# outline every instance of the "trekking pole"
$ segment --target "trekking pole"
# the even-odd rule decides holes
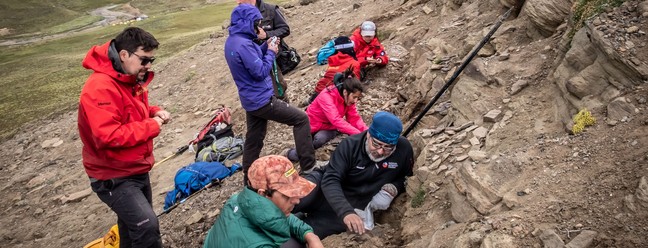
[[[156,162],[153,166],[153,168],[169,160],[170,159],[182,154],[183,153],[187,150],[188,150],[189,146],[190,145],[184,145],[184,146],[177,148],[176,152],[175,152],[171,155],[158,162]]]
[[[497,21],[491,30],[471,52],[469,56],[466,58],[448,81],[443,87],[433,98],[426,106],[420,114],[416,118],[407,128],[403,134],[406,138],[408,135],[414,128],[422,118],[436,102],[454,82],[459,75],[472,60],[476,55],[481,48],[487,43],[490,38],[496,31],[501,25],[504,20],[507,19],[510,14],[515,7],[510,7],[508,11],[501,16]]]

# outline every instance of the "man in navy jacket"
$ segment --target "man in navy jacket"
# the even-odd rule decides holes
[[[246,120],[247,130],[242,163],[244,171],[244,183],[247,183],[247,171],[250,166],[260,155],[267,129],[267,121],[271,120],[293,126],[293,134],[302,172],[311,169],[315,164],[315,158],[308,117],[304,112],[275,97],[273,93],[272,80],[270,76],[270,70],[278,50],[279,38],[275,40],[271,39],[259,46],[254,41],[257,37],[257,33],[262,29],[258,26],[263,16],[255,6],[248,4],[240,4],[232,12],[229,34],[224,47],[226,60],[230,69],[233,78],[237,86],[241,103],[246,112]]]
[[[386,112],[379,112],[374,115],[372,124],[367,131],[348,137],[341,142],[333,153],[327,166],[304,175],[305,178],[317,184],[317,187],[294,208],[293,213],[301,212],[306,214],[304,222],[312,226],[316,235],[323,239],[330,235],[340,233],[346,230],[362,235],[373,223],[366,223],[358,210],[368,209],[375,210],[383,210],[388,208],[394,198],[405,191],[406,177],[413,175],[413,150],[409,141],[400,135],[402,131],[402,122],[393,114]]]

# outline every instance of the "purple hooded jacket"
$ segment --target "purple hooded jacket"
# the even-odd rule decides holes
[[[233,11],[231,15],[231,23],[229,29],[229,36],[225,43],[224,50],[226,60],[233,78],[237,86],[240,100],[243,108],[247,111],[255,111],[269,103],[271,97],[274,93],[270,73],[272,66],[276,56],[274,52],[267,49],[267,42],[260,46],[253,41],[257,36],[253,21],[262,19],[262,15],[255,6],[247,4],[239,4]]]

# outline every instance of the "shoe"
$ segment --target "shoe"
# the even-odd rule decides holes
[[[291,149],[292,148],[286,148],[282,150],[279,155],[282,156],[283,156],[289,159],[290,160],[288,156],[288,154]]]
[[[300,103],[298,107],[301,108],[307,107],[311,103],[310,99],[306,99]]]

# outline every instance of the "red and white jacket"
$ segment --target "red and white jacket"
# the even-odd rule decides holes
[[[368,128],[357,111],[356,105],[346,106],[344,99],[340,94],[337,88],[333,84],[321,92],[311,104],[307,107],[306,112],[309,118],[311,129],[311,133],[313,134],[321,130],[335,130],[350,135],[358,134],[368,129]]]
[[[83,66],[94,71],[87,80],[81,92],[78,113],[78,126],[80,138],[83,144],[82,154],[84,167],[89,177],[104,180],[141,174],[149,172],[155,161],[153,155],[153,140],[160,132],[160,127],[151,117],[161,109],[156,106],[149,106],[147,86],[153,78],[153,73],[149,72],[144,82],[137,82],[136,76],[123,74],[113,68],[108,52],[111,42],[91,48],[83,61]]]
[[[378,65],[385,65],[388,63],[389,59],[382,44],[380,42],[376,36],[372,39],[370,43],[365,42],[360,32],[359,28],[355,30],[350,38],[354,43],[354,48],[356,55],[362,69],[368,65],[367,58],[372,58],[377,59],[379,58],[383,61]]]

